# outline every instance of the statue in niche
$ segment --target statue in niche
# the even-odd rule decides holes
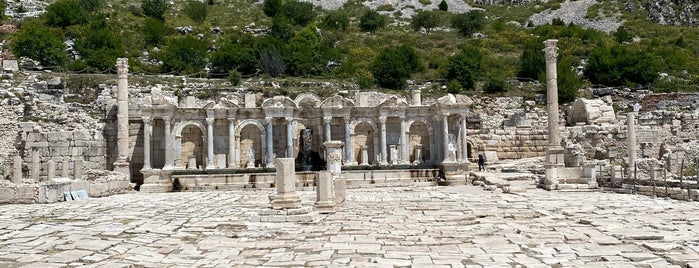
[[[449,134],[448,137],[448,142],[449,160],[455,161],[456,157],[457,143],[456,138],[454,134]]]
[[[247,153],[248,159],[247,167],[250,168],[254,168],[255,166],[255,152],[252,145],[249,148]]]

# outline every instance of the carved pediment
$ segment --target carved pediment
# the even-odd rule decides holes
[[[224,109],[239,108],[238,104],[232,101],[225,98],[220,98],[213,108],[216,109]]]
[[[298,107],[310,107],[315,108],[320,107],[321,102],[319,97],[314,94],[310,93],[303,93],[299,95],[294,99],[294,101]]]
[[[379,105],[379,107],[384,108],[407,108],[409,105],[405,100],[396,96],[391,96],[385,101]]]
[[[320,107],[324,110],[337,110],[346,109],[344,108],[350,109],[354,107],[354,102],[339,95],[335,95],[329,98],[328,98],[321,103]]]
[[[264,109],[266,116],[277,117],[282,117],[293,116],[294,112],[298,107],[294,101],[287,97],[283,96],[275,96],[275,97],[267,99],[262,103],[262,108]]]

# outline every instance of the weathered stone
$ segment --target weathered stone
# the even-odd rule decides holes
[[[294,167],[294,158],[277,158],[275,160],[276,176],[275,181],[277,193],[272,202],[272,209],[281,209],[296,208],[300,207],[300,200],[295,190],[296,178]]]

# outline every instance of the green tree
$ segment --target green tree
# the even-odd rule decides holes
[[[614,37],[617,42],[621,44],[625,42],[629,42],[632,41],[634,35],[624,27],[622,26],[617,29],[613,34]]]
[[[6,0],[0,0],[0,10],[1,10],[4,12],[0,12],[0,19],[4,19],[5,18],[4,11],[4,9],[5,11],[7,5]]]
[[[582,84],[580,77],[573,71],[572,66],[572,61],[567,59],[562,59],[557,62],[557,72],[558,94],[558,102],[562,104],[574,101],[578,95],[578,90]]]
[[[283,59],[288,53],[288,48],[286,42],[271,36],[265,36],[259,40],[259,68],[265,73],[273,77],[278,77],[284,74],[286,70],[286,66]]]
[[[456,29],[461,34],[466,37],[470,37],[475,33],[481,30],[485,25],[485,17],[481,11],[474,10],[467,13],[453,15],[451,21],[452,28]]]
[[[142,0],[141,5],[141,9],[143,10],[143,14],[149,17],[155,18],[160,20],[164,20],[164,15],[170,7],[168,0]]]
[[[257,41],[251,34],[242,34],[238,36],[233,36],[224,40],[222,44],[210,55],[210,60],[212,68],[212,72],[214,76],[223,75],[231,70],[235,70],[243,74],[249,75],[255,73],[259,67],[258,66],[258,58],[259,52],[257,48]]]
[[[145,18],[143,26],[143,31],[145,38],[146,43],[153,46],[157,46],[162,44],[165,42],[165,38],[170,30],[163,21],[153,18]]]
[[[99,10],[102,6],[102,0],[80,0],[80,3],[81,5],[87,12],[92,13],[99,11]]]
[[[304,26],[311,22],[315,19],[316,15],[313,4],[306,2],[301,2],[297,0],[290,0],[285,3],[282,10],[284,15],[295,25]]]
[[[369,64],[369,69],[377,83],[383,87],[394,89],[400,89],[404,87],[407,79],[411,77],[413,73],[417,72],[423,68],[420,58],[416,50],[410,46],[404,44],[399,46],[389,47],[385,48],[379,52],[378,56]]]
[[[365,32],[370,32],[372,33],[386,24],[386,20],[384,16],[373,10],[368,10],[361,16],[359,25],[360,29]]]
[[[125,56],[122,40],[118,35],[113,26],[108,23],[105,17],[99,16],[92,20],[84,34],[75,41],[75,48],[80,55],[82,60],[88,65],[101,71],[113,69],[117,58]]]
[[[439,14],[433,11],[425,11],[419,10],[416,14],[412,16],[411,26],[414,30],[418,31],[423,27],[427,36],[433,28],[438,27],[440,23],[440,19]]]
[[[193,36],[186,36],[177,38],[171,39],[168,44],[163,53],[162,60],[163,61],[162,68],[163,72],[172,72],[180,74],[193,74],[201,72],[206,64],[206,60],[207,46],[205,42]]]
[[[518,76],[523,78],[538,79],[545,74],[545,60],[543,50],[544,46],[543,42],[537,39],[525,43],[521,58],[520,59],[520,65],[518,73]]]
[[[263,3],[263,12],[269,17],[275,17],[277,13],[279,13],[282,8],[282,0],[264,0]]]
[[[65,45],[63,42],[63,37],[59,31],[55,29],[47,27],[36,20],[28,20],[12,35],[11,50],[16,57],[27,57],[39,61],[42,65],[47,67],[62,66],[67,62],[68,58]]]
[[[339,10],[335,11],[330,11],[322,20],[322,25],[324,29],[335,30],[340,30],[344,32],[349,26],[350,22],[346,12]]]
[[[287,42],[293,37],[294,33],[293,26],[289,20],[284,16],[277,16],[272,19],[274,20],[270,29],[270,35],[285,42]]]
[[[206,19],[208,14],[208,7],[205,3],[195,0],[188,0],[184,8],[184,11],[187,16],[196,23],[199,24],[203,23]]]
[[[445,0],[443,0],[439,3],[438,8],[439,10],[444,11],[448,11],[448,5]]]
[[[593,50],[584,71],[585,76],[594,84],[600,84],[610,86],[620,86],[634,84],[646,85],[654,81],[658,75],[659,65],[649,53],[640,50],[628,48],[622,45],[617,45],[610,48],[602,47]]]
[[[242,81],[242,74],[236,70],[231,70],[229,75],[228,78],[229,82],[234,86],[239,86]]]
[[[322,55],[320,54],[319,45],[320,39],[315,30],[315,27],[309,26],[303,29],[299,32],[290,40],[289,45],[290,52],[285,60],[287,71],[290,75],[298,76],[313,75],[318,75],[322,70]]]
[[[89,15],[78,0],[60,0],[53,3],[46,8],[46,12],[42,15],[46,20],[46,24],[53,27],[59,27],[64,29],[72,25],[83,24],[87,22]]]
[[[465,46],[457,54],[449,58],[449,61],[447,65],[447,71],[446,78],[449,80],[457,80],[464,89],[473,89],[478,78],[481,72],[481,61],[483,57],[483,53],[477,48],[470,46]]]

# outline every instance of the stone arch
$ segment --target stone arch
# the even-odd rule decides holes
[[[476,162],[477,160],[477,148],[474,143],[473,141],[469,140],[467,142],[467,159],[472,162]]]
[[[205,162],[204,157],[206,150],[205,145],[206,133],[207,135],[206,129],[202,123],[197,121],[188,121],[180,123],[174,130],[177,151],[175,158],[179,158],[179,161],[176,160],[176,166],[187,167],[189,163],[189,160],[192,156],[195,160],[195,168],[203,167]]]
[[[408,147],[409,159],[411,163],[423,163],[431,159],[432,142],[433,139],[429,133],[433,133],[431,126],[427,121],[423,119],[424,120],[410,120],[407,127],[408,135]],[[420,146],[419,156],[416,151],[416,146]]]
[[[303,103],[309,103],[307,102],[313,103],[313,107],[320,107],[321,101],[319,97],[312,93],[303,93],[299,95],[294,99],[294,101],[298,107],[303,107],[305,106],[301,104]]]
[[[355,134],[355,127],[361,123],[365,123],[370,124],[373,129],[375,133],[378,129],[378,128],[374,121],[370,119],[364,118],[359,118],[361,119],[357,119],[351,122],[350,127],[350,134]]]
[[[367,146],[367,159],[366,163],[371,164],[376,161],[376,153],[378,149],[377,135],[378,135],[376,126],[372,120],[364,119],[362,120],[358,120],[352,123],[350,127],[350,131],[352,138],[352,153],[357,162],[361,164],[363,163],[362,154],[362,147]]]
[[[258,120],[252,119],[247,119],[240,122],[236,128],[236,148],[239,148],[239,157],[237,157],[238,165],[241,167],[254,167],[261,166],[264,158],[264,153],[266,149],[265,139],[266,135],[266,130],[262,124]],[[249,152],[251,148],[254,159],[250,160],[250,154]]]

